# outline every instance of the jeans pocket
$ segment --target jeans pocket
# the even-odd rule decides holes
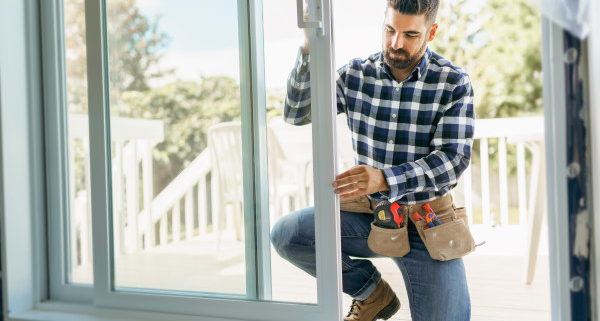
[[[371,231],[368,238],[368,247],[375,253],[392,257],[401,257],[406,255],[410,250],[410,246],[408,238],[408,231],[406,226],[396,229],[385,228],[379,227],[372,223],[371,224]]]
[[[475,250],[475,242],[465,222],[461,218],[430,228],[423,230],[423,240],[431,257],[436,260],[442,261],[446,261],[462,257]]]

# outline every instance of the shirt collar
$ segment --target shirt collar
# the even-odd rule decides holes
[[[407,79],[413,81],[414,81],[420,78],[427,65],[432,54],[431,50],[426,46],[426,51],[419,63],[411,73]],[[381,68],[393,78],[390,68],[384,63],[383,56],[383,52],[381,52],[379,56],[379,64]]]

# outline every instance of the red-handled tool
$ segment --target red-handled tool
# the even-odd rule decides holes
[[[400,209],[400,205],[399,205],[395,202],[391,204],[390,210],[393,215],[394,219],[394,220],[397,224],[398,228],[400,228],[403,221],[403,216],[401,212],[399,214],[398,210]]]
[[[433,211],[430,205],[428,203],[422,206],[422,207],[426,212],[426,220],[427,224],[431,227],[443,224],[440,221],[437,216]]]

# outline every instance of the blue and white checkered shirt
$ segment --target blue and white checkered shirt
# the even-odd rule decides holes
[[[345,113],[351,130],[356,163],[368,165],[382,170],[391,190],[370,195],[373,200],[387,199],[408,205],[432,200],[444,195],[455,187],[461,174],[469,165],[473,140],[475,113],[473,105],[473,92],[468,74],[428,48],[426,53],[414,71],[402,82],[396,81],[380,53],[373,54],[366,60],[354,59],[338,70],[336,84],[338,113]],[[284,118],[289,124],[300,125],[310,123],[311,119],[309,56],[299,51],[295,67],[288,78],[287,96],[284,111]]]

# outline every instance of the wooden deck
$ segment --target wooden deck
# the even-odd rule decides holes
[[[217,251],[215,238],[205,237],[168,245],[143,252],[119,257],[116,261],[116,287],[135,287],[171,290],[245,294],[245,268],[242,242],[224,239]],[[550,320],[550,301],[549,268],[546,248],[542,247],[533,284],[525,285],[523,280],[524,260],[518,237],[508,235],[506,230],[496,236],[492,233],[486,232],[487,244],[474,253],[467,256],[464,260],[466,267],[472,304],[472,320],[525,320],[529,321],[542,320]],[[311,277],[280,258],[276,253],[272,253],[273,300],[309,303],[316,303],[316,281]],[[411,320],[407,297],[402,277],[394,263],[388,259],[375,259],[374,262],[384,277],[399,295],[402,305],[401,310],[390,320]],[[88,268],[83,267],[73,271],[75,279],[84,280],[91,276]],[[350,306],[350,297],[344,296],[344,309]],[[474,231],[477,240],[479,232]]]

